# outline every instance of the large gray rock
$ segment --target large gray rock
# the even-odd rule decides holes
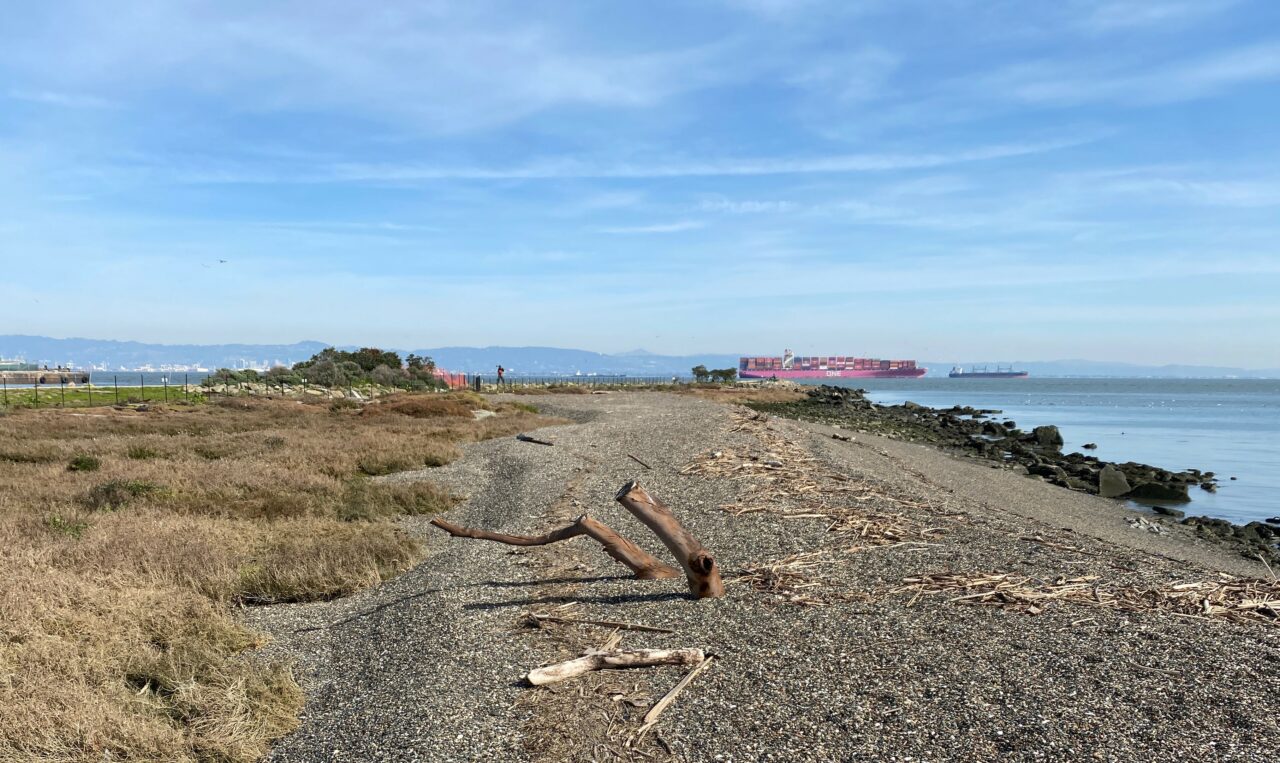
[[[1128,493],[1132,488],[1123,473],[1110,464],[1106,464],[1099,474],[1099,493],[1102,497],[1115,498]]]
[[[1191,498],[1185,484],[1175,484],[1152,482],[1146,482],[1140,484],[1128,493],[1126,497],[1139,500],[1147,500],[1189,502]]]
[[[1060,449],[1064,443],[1064,441],[1057,427],[1052,425],[1034,427],[1032,434],[1036,442],[1040,447],[1055,450]]]

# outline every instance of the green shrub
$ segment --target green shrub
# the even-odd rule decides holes
[[[422,515],[443,512],[455,505],[459,499],[446,491],[429,482],[375,483],[361,477],[348,481],[338,513],[339,518],[345,521],[371,521],[379,517],[398,514],[411,515]]]
[[[102,462],[96,457],[85,454],[81,454],[72,458],[68,465],[68,471],[87,472],[99,471]]]
[[[85,498],[85,502],[92,510],[115,510],[123,507],[128,504],[131,499],[142,496],[154,494],[162,491],[162,487],[150,482],[139,480],[123,480],[117,479],[98,484],[91,489]]]
[[[370,476],[380,476],[419,468],[423,465],[415,461],[409,454],[372,454],[360,458],[357,462],[357,467],[362,474]]]
[[[148,446],[139,444],[129,446],[126,452],[127,457],[134,460],[150,460],[160,457],[160,452]]]
[[[49,463],[58,460],[58,454],[52,450],[47,448],[42,448],[37,450],[17,451],[0,451],[0,461],[7,461],[13,463],[24,463],[28,464]]]
[[[78,540],[82,537],[83,532],[89,527],[88,523],[83,521],[74,521],[68,520],[59,515],[51,515],[45,519],[45,525],[54,531],[68,535]]]

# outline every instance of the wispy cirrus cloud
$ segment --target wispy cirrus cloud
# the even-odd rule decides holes
[[[1035,104],[1065,107],[1101,102],[1109,102],[1125,106],[1141,106],[1194,100],[1215,95],[1228,89],[1253,83],[1280,79],[1280,39],[1150,65],[1134,63],[1061,61],[1041,61],[1017,64],[979,77],[970,84],[972,90],[990,98],[1009,99]]]
[[[672,222],[630,226],[614,226],[597,228],[598,232],[610,234],[622,235],[668,234],[698,229],[704,227],[705,223],[695,220],[682,220]]]
[[[1095,32],[1105,32],[1189,23],[1226,12],[1239,4],[1239,0],[1088,0],[1084,7],[1073,14],[1079,26]]]
[[[32,90],[14,89],[8,91],[7,96],[11,99],[52,106],[77,109],[107,109],[116,108],[120,105],[112,100],[84,94],[62,92],[47,90]]]
[[[721,197],[703,199],[699,202],[697,207],[700,211],[725,213],[741,215],[746,214],[772,214],[788,212],[798,209],[800,205],[793,201],[781,200],[738,200]]]
[[[596,161],[573,158],[546,159],[527,164],[504,167],[451,166],[442,164],[384,163],[338,163],[318,168],[309,167],[287,172],[263,172],[241,167],[188,167],[176,170],[171,166],[140,167],[139,171],[162,175],[172,171],[171,180],[190,183],[408,183],[450,180],[500,181],[513,180],[588,179],[642,180],[646,179],[860,173],[870,173],[931,168],[1036,155],[1084,145],[1099,138],[1093,133],[1037,142],[1009,142],[948,151],[908,153],[874,153],[787,157],[738,158],[676,161],[666,160],[623,162]]]

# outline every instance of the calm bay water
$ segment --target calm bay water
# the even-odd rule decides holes
[[[1195,468],[1216,472],[1220,482],[1216,495],[1192,488],[1193,503],[1183,508],[1191,515],[1204,514],[1240,523],[1280,516],[1280,380],[1120,379],[1042,379],[972,380],[927,378],[914,380],[864,379],[841,381],[841,385],[868,389],[868,397],[877,403],[896,404],[909,400],[932,407],[960,405],[1003,410],[1000,418],[1015,419],[1023,430],[1045,424],[1059,425],[1065,441],[1064,452],[1078,451],[1085,442],[1099,444],[1093,454],[1106,461],[1139,461],[1172,470]]]

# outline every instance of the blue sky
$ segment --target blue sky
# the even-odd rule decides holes
[[[1237,0],[795,0],[710,0],[669,3],[31,2],[6,9],[0,37],[0,332],[184,342],[310,340],[415,347],[455,344],[545,344],[613,352],[641,347],[660,352],[802,352],[931,358],[1097,359],[1280,367],[1280,2]]]

